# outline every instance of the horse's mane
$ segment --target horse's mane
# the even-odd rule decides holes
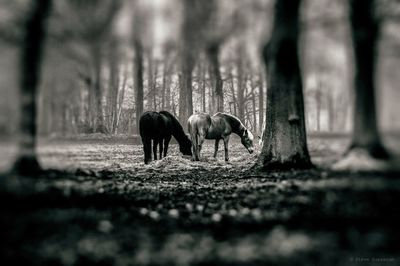
[[[225,117],[228,121],[231,127],[233,132],[241,136],[242,136],[243,133],[245,129],[245,127],[241,121],[236,117],[232,115],[225,113],[217,113],[217,115],[221,115]]]
[[[173,125],[173,135],[175,138],[179,143],[184,140],[188,139],[188,138],[183,129],[183,128],[180,123],[174,115],[167,111],[160,111],[159,113],[169,118]]]

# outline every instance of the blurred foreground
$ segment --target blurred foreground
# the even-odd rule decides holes
[[[206,157],[198,163],[179,156],[176,145],[172,145],[170,156],[145,166],[142,160],[142,146],[124,142],[84,140],[73,144],[69,142],[42,141],[38,148],[43,167],[53,169],[37,179],[11,177],[7,189],[2,191],[0,223],[3,229],[0,255],[5,266],[20,262],[31,265],[210,265],[353,265],[361,262],[365,265],[398,265],[400,261],[397,246],[400,238],[399,223],[400,182],[398,172],[358,174],[321,170],[256,173],[249,170],[257,155],[249,155],[235,139],[230,143],[231,161],[225,164],[222,151],[217,160],[212,158],[213,142],[207,142],[203,153]],[[309,146],[314,162],[323,168],[339,158],[348,143],[344,138],[311,138]],[[387,138],[387,143],[397,155],[400,150],[400,141]],[[9,156],[3,152],[3,169],[12,159],[13,147],[8,145]]]

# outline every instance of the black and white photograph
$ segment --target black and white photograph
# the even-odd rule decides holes
[[[400,0],[0,0],[0,265],[121,266],[195,266],[214,265],[394,266],[400,264]]]

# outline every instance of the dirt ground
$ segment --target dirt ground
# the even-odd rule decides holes
[[[1,205],[0,224],[2,228],[0,250],[2,265],[14,265],[17,261],[29,265],[361,265],[400,265],[400,179],[399,171],[367,173],[333,172],[326,168],[341,156],[347,145],[346,138],[311,138],[308,146],[317,169],[303,171],[258,173],[250,169],[258,153],[250,155],[235,138],[230,145],[230,162],[224,163],[222,145],[217,159],[212,158],[213,142],[206,143],[201,162],[194,162],[180,155],[176,145],[171,145],[169,157],[144,165],[141,145],[134,145],[128,141],[97,140],[71,141],[41,141],[39,147],[40,161],[48,171],[38,178],[24,178],[2,174],[1,179]],[[10,144],[1,144],[0,170],[5,171],[12,161],[15,148]],[[400,150],[400,139],[388,139],[386,143],[397,157]]]

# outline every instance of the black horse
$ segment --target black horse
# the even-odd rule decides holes
[[[188,138],[178,120],[170,113],[166,111],[155,112],[155,111],[147,111],[140,117],[139,126],[140,135],[142,140],[144,152],[144,163],[147,164],[151,161],[151,142],[153,139],[153,148],[154,160],[157,160],[157,145],[159,145],[159,155],[160,159],[167,155],[169,143],[173,135],[180,147],[180,152],[186,155],[192,155],[191,148],[191,140]]]

